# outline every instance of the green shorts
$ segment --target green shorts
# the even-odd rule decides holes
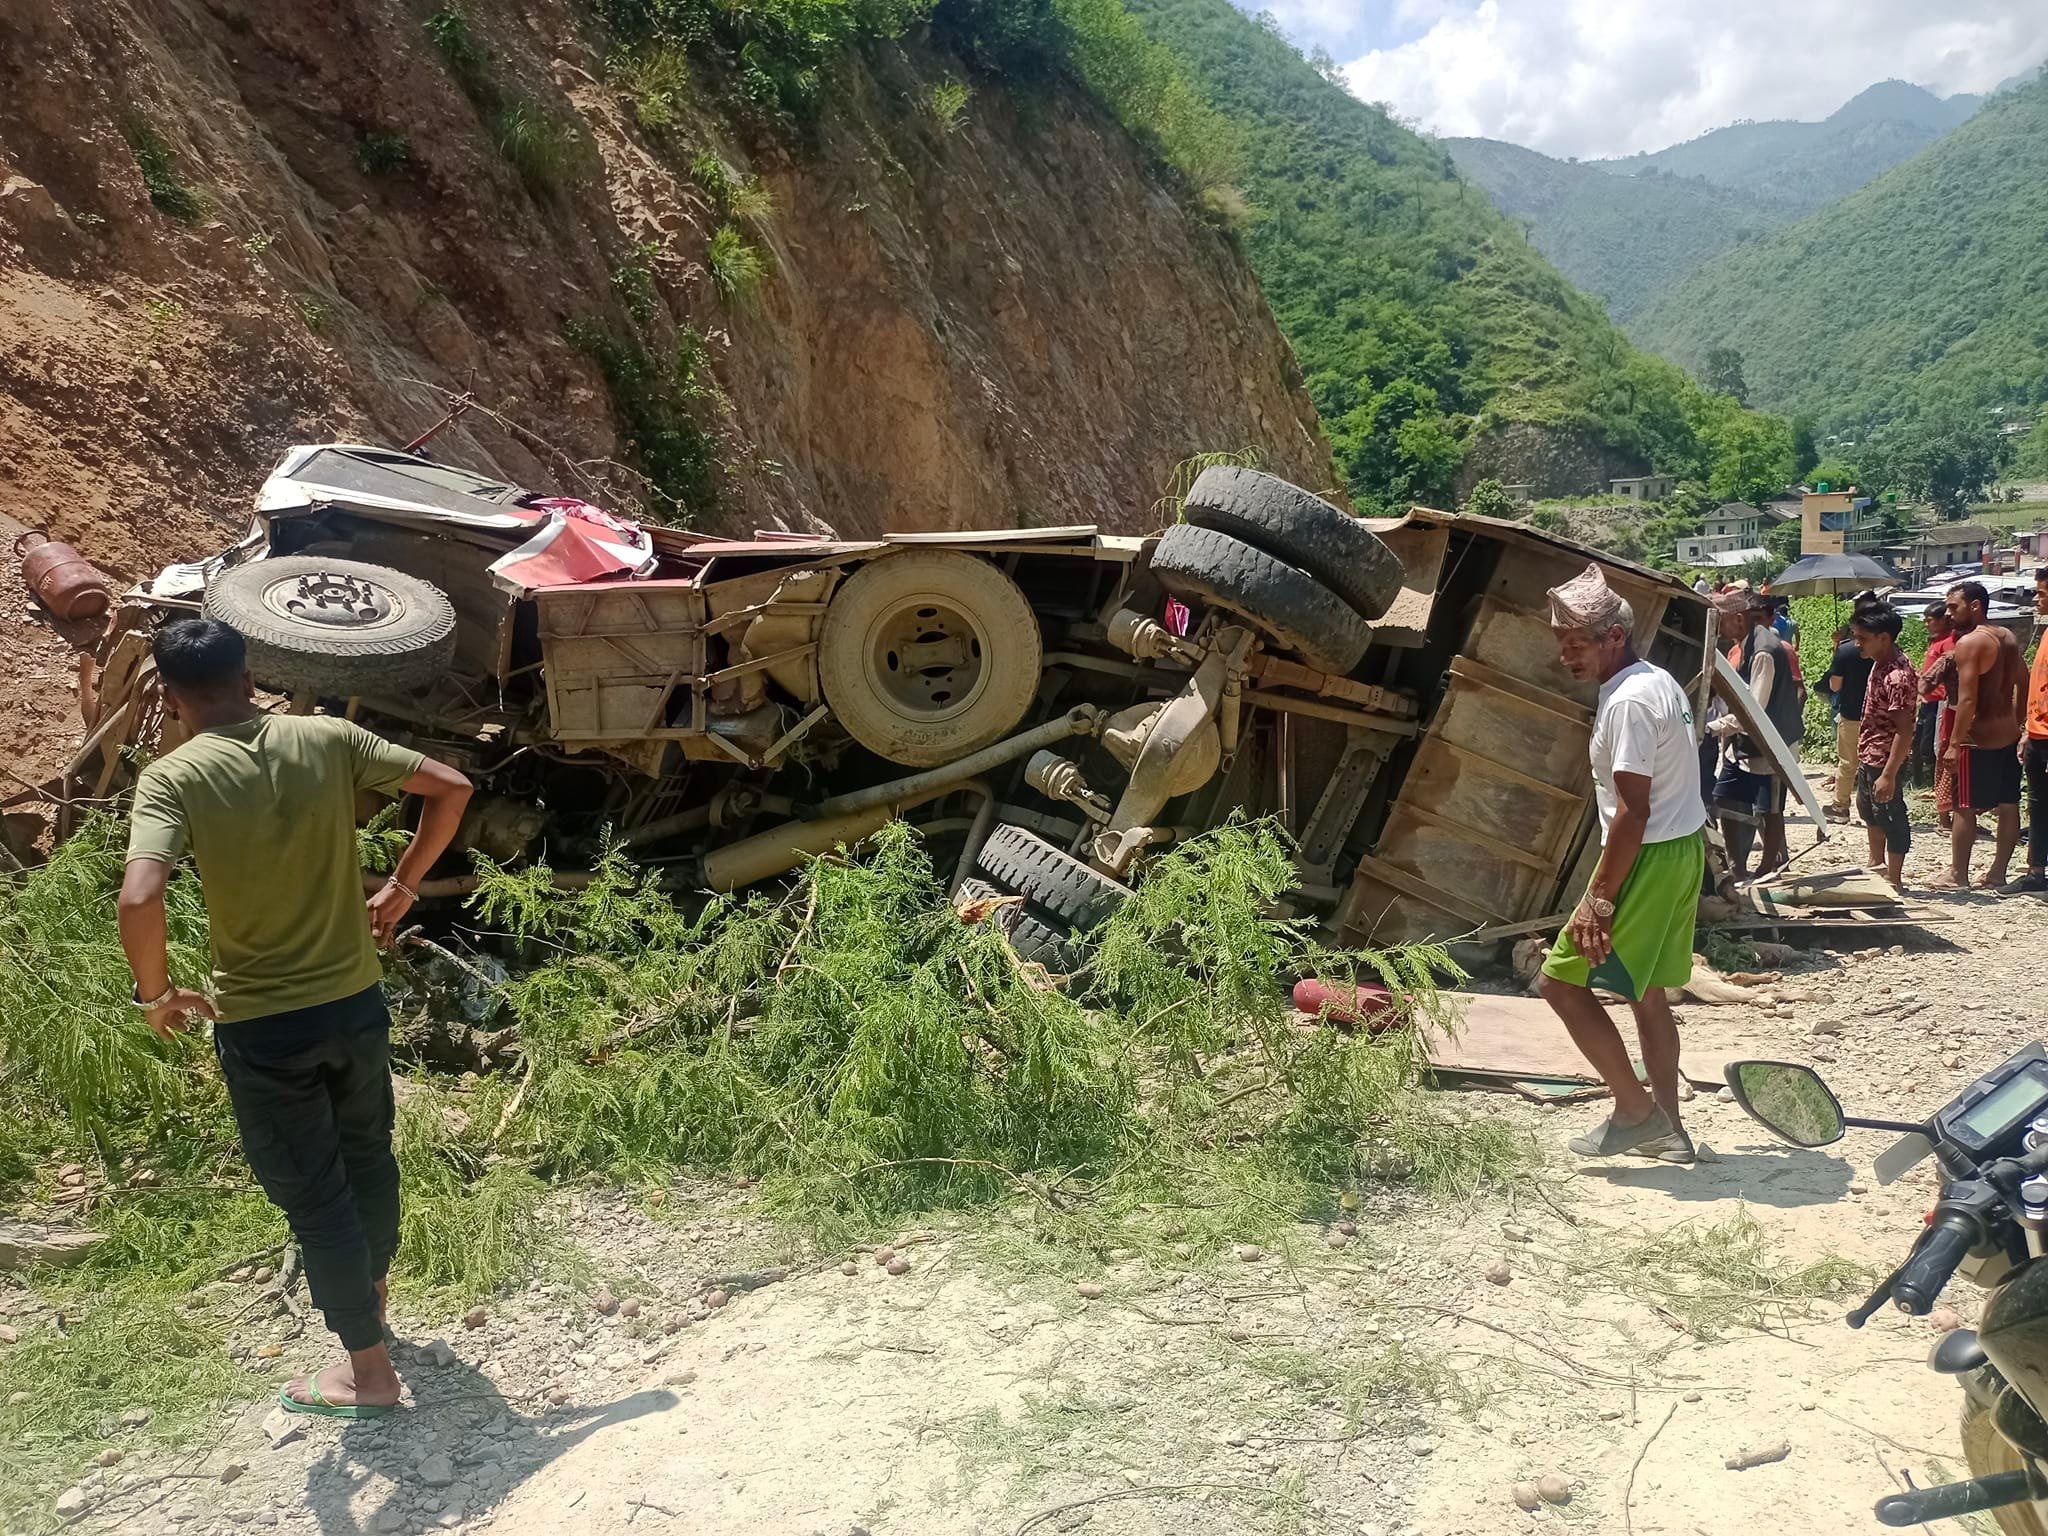
[[[1573,985],[1604,989],[1639,1001],[1650,988],[1683,986],[1691,977],[1696,912],[1700,895],[1704,861],[1703,836],[1695,833],[1683,838],[1643,845],[1618,894],[1612,928],[1613,951],[1606,960],[1591,969],[1567,933],[1561,933],[1542,967],[1542,974]]]

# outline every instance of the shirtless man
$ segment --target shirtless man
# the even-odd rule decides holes
[[[1951,830],[1952,861],[1948,880],[1930,883],[1959,889],[1969,886],[1969,864],[1980,812],[1996,812],[1995,855],[1983,884],[1991,890],[2004,885],[2019,829],[2020,763],[2016,747],[2022,728],[2027,678],[2020,647],[2008,630],[1984,623],[1989,597],[1982,583],[1966,580],[1947,589],[1946,604],[1956,637],[1953,730],[1942,760],[1954,764],[1956,805]]]

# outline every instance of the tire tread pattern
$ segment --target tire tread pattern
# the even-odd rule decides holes
[[[1185,499],[1183,517],[1186,522],[1231,536],[1297,568],[1329,587],[1365,620],[1383,617],[1405,583],[1405,569],[1396,554],[1357,518],[1289,482],[1252,469],[1223,465],[1209,467],[1198,476]]]
[[[978,857],[979,867],[1006,888],[1021,894],[1035,905],[1081,929],[1090,929],[1104,920],[1115,907],[1132,894],[1129,887],[1079,861],[1033,833],[1011,824],[1000,824],[992,830]]]
[[[1000,930],[1021,959],[1038,962],[1056,973],[1069,974],[1079,969],[1086,956],[1068,937],[1056,918],[1026,901],[996,909],[987,920]],[[1016,895],[984,880],[972,877],[962,881],[953,901],[957,909],[973,901]]]
[[[1149,568],[1169,593],[1222,608],[1246,619],[1317,670],[1339,676],[1347,675],[1358,665],[1371,641],[1371,627],[1349,604],[1309,574],[1227,534],[1185,523],[1168,528],[1155,547]]]
[[[456,655],[456,613],[450,600],[434,586],[409,573],[357,561],[313,556],[284,556],[261,559],[223,571],[208,583],[202,606],[204,614],[236,629],[246,642],[249,670],[259,683],[327,698],[406,693],[428,684],[446,671]],[[322,626],[292,624],[263,606],[261,590],[282,576],[335,572],[365,577],[402,593],[411,608],[405,624],[358,634]]]

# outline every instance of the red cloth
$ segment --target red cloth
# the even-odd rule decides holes
[[[522,595],[537,589],[566,586],[619,577],[646,577],[656,569],[656,556],[650,539],[638,525],[617,518],[594,505],[572,498],[548,498],[531,504],[537,530],[528,541],[493,563],[489,569],[503,586]]]
[[[1953,664],[1937,673],[1938,663],[1955,648],[1956,636],[1952,632],[1930,642],[1921,665],[1921,675],[1928,680],[1923,696],[1930,701],[1944,701],[1947,697],[1945,678]]]
[[[1917,713],[1918,677],[1904,653],[1895,649],[1886,661],[1873,664],[1868,676],[1858,741],[1858,762],[1883,770],[1902,720],[1909,733]]]

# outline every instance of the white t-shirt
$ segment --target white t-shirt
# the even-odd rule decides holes
[[[1678,682],[1665,670],[1640,659],[1613,675],[1601,688],[1589,751],[1604,844],[1619,805],[1614,775],[1625,772],[1649,776],[1651,783],[1648,821],[1642,837],[1645,844],[1667,841],[1696,833],[1706,821],[1691,702]]]

